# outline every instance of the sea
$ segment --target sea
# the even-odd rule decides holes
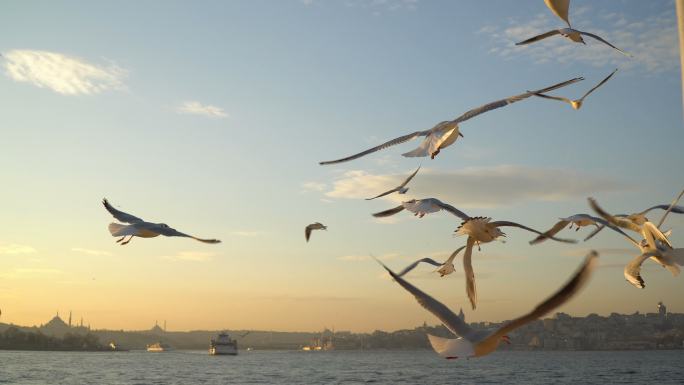
[[[405,351],[243,351],[237,356],[209,356],[206,351],[179,351],[160,353],[150,353],[143,351],[117,352],[50,352],[0,351],[0,384],[267,384],[575,384],[684,384],[684,350],[656,351],[571,351],[501,351],[482,358],[445,361],[429,350]]]

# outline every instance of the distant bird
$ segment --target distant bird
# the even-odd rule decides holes
[[[460,251],[462,251],[466,246],[462,246],[452,253],[446,261],[442,263],[436,261],[431,258],[427,257],[418,260],[409,265],[397,274],[399,276],[403,276],[417,267],[421,263],[427,263],[440,268],[436,271],[440,274],[440,277],[443,277],[452,273],[455,271],[453,261]]]
[[[306,226],[305,231],[305,238],[307,242],[309,241],[311,234],[312,230],[326,230],[327,232],[327,226],[324,225],[318,222],[312,224],[310,224]]]
[[[408,191],[408,187],[404,187],[410,182],[420,169],[421,167],[419,166],[403,183],[396,187],[372,198],[366,198],[366,200],[371,200],[391,194],[391,193],[396,192],[399,194],[404,194]]]
[[[487,243],[495,240],[500,237],[504,237],[507,235],[499,229],[502,227],[517,227],[543,236],[541,232],[515,222],[507,221],[493,221],[488,217],[471,217],[463,212],[448,204],[442,202],[435,198],[429,198],[418,200],[414,199],[407,201],[396,207],[385,211],[373,214],[376,217],[387,217],[398,213],[406,209],[412,212],[417,216],[422,218],[424,215],[444,210],[464,220],[454,232],[458,235],[467,235],[466,249],[464,255],[464,267],[466,271],[467,285],[466,290],[473,309],[476,308],[477,299],[474,274],[472,269],[471,262],[472,252],[473,246],[477,244],[479,251],[481,243]],[[550,235],[545,237],[561,242],[570,243],[577,242],[573,240],[561,239]]]
[[[442,358],[451,359],[477,357],[484,356],[496,350],[501,341],[510,343],[508,333],[540,318],[566,303],[586,285],[597,263],[598,254],[592,250],[586,257],[583,263],[574,275],[562,288],[531,311],[523,316],[507,322],[497,329],[492,331],[473,329],[445,305],[403,279],[379,261],[378,261],[396,281],[400,285],[415,297],[419,304],[435,316],[453,333],[460,338],[451,339],[428,335],[431,346]]]
[[[554,14],[567,23],[568,27],[571,27],[569,20],[568,12],[569,10],[570,0],[544,0],[547,6]]]
[[[350,161],[389,147],[400,144],[421,136],[426,137],[420,146],[412,151],[402,154],[404,157],[422,157],[429,156],[434,159],[441,149],[448,147],[456,141],[459,136],[463,137],[459,130],[459,124],[479,115],[492,110],[497,109],[527,98],[537,93],[544,93],[571,84],[584,79],[579,77],[543,89],[514,96],[492,102],[471,110],[453,120],[440,122],[432,128],[427,130],[414,132],[394,139],[372,148],[351,156],[336,160],[319,162],[323,165],[340,163]]]
[[[605,78],[599,83],[587,92],[579,99],[573,100],[563,97],[552,96],[541,93],[536,93],[535,96],[555,100],[562,101],[568,103],[573,109],[578,110],[582,107],[583,102],[585,98],[595,90],[601,86],[611,78],[615,73],[619,69],[615,69],[614,71]]]
[[[652,223],[647,221],[641,224],[637,224],[628,219],[613,216],[600,207],[593,198],[589,198],[589,204],[600,216],[610,223],[616,226],[631,230],[640,234],[643,239],[639,242],[628,236],[625,237],[640,251],[640,255],[632,259],[625,267],[623,273],[625,278],[629,283],[638,288],[645,288],[645,282],[640,274],[641,266],[645,260],[650,258],[671,272],[674,277],[680,275],[680,269],[678,265],[684,265],[684,249],[674,249],[668,238],[669,232],[663,233],[657,226]]]
[[[102,200],[104,206],[119,222],[129,223],[129,225],[125,225],[117,223],[110,223],[109,230],[112,236],[121,238],[116,241],[122,245],[128,244],[134,236],[145,238],[152,238],[161,235],[171,237],[175,236],[191,238],[201,242],[214,244],[222,241],[215,239],[203,239],[182,233],[174,229],[163,223],[155,223],[147,222],[142,219],[118,210],[111,206],[106,198]],[[128,236],[128,240],[123,240]]]
[[[574,42],[579,43],[586,44],[581,35],[589,36],[613,48],[626,56],[631,56],[630,54],[618,48],[599,36],[588,32],[581,31],[571,28],[562,28],[560,29],[555,29],[533,37],[515,44],[518,45],[525,45],[536,42],[555,35],[560,35]]]
[[[626,234],[621,230],[603,219],[586,214],[576,214],[565,218],[562,218],[550,229],[545,232],[541,235],[529,242],[530,244],[534,245],[542,242],[549,238],[549,236],[553,236],[562,230],[569,224],[569,228],[572,229],[574,225],[577,232],[582,227],[595,225],[598,229],[601,226],[609,226],[614,230],[626,236]],[[585,241],[589,239],[595,235],[595,231],[585,238]]]

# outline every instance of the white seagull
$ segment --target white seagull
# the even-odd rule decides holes
[[[311,234],[312,230],[326,230],[327,232],[327,226],[324,225],[318,222],[310,224],[305,227],[305,238],[307,242],[309,241]]]
[[[396,187],[372,198],[366,198],[366,200],[371,200],[388,195],[394,192],[396,192],[399,194],[404,194],[408,191],[408,187],[405,187],[413,178],[418,172],[419,171],[421,167],[419,166],[403,183]]]
[[[319,164],[324,165],[340,163],[350,161],[389,147],[400,144],[421,136],[426,137],[419,147],[402,155],[406,157],[422,157],[429,156],[434,159],[441,149],[448,147],[456,141],[459,136],[463,136],[459,130],[459,124],[481,114],[495,109],[500,108],[527,98],[537,93],[542,93],[557,89],[584,79],[579,77],[542,89],[506,98],[478,107],[467,112],[453,120],[440,122],[432,128],[424,131],[418,131],[396,138],[377,146],[359,153],[343,158],[335,160],[319,162]]]
[[[536,93],[535,96],[555,100],[562,101],[568,103],[573,109],[578,110],[582,107],[584,99],[590,94],[610,79],[615,73],[619,69],[615,69],[615,70],[595,86],[585,93],[581,98],[573,100],[563,97],[552,96],[541,93]]]
[[[579,43],[586,44],[582,36],[583,35],[591,37],[613,48],[626,56],[631,56],[630,54],[618,48],[596,34],[577,30],[572,28],[562,28],[560,29],[555,29],[533,37],[515,44],[518,45],[524,45],[536,42],[555,35],[560,35],[574,42]]]
[[[564,304],[577,294],[587,283],[596,266],[598,255],[595,251],[591,251],[586,257],[583,263],[571,279],[559,290],[536,307],[530,312],[520,317],[505,323],[497,329],[492,331],[473,329],[446,306],[400,277],[379,261],[378,261],[400,285],[415,297],[419,304],[435,316],[453,333],[460,338],[452,339],[428,335],[431,346],[441,357],[448,359],[478,357],[486,355],[496,350],[501,341],[509,343],[508,333],[540,318],[556,309]]]
[[[426,214],[437,212],[443,210],[447,211],[463,220],[462,224],[454,231],[458,235],[467,235],[466,249],[464,255],[464,267],[466,271],[467,284],[466,289],[472,308],[476,309],[477,298],[474,274],[471,264],[472,251],[473,246],[477,244],[479,251],[481,243],[487,243],[495,240],[500,237],[504,237],[507,235],[499,229],[502,227],[517,227],[535,233],[539,235],[543,235],[543,233],[523,225],[509,221],[493,221],[488,217],[471,217],[463,212],[448,204],[442,202],[435,198],[428,198],[419,200],[414,199],[407,201],[396,207],[385,211],[373,214],[376,217],[387,217],[398,213],[406,209],[412,212],[417,216],[422,218]],[[568,243],[574,243],[577,241],[572,240],[562,239],[551,236],[544,236],[557,241]]]
[[[440,275],[441,278],[452,273],[455,271],[455,266],[454,268],[453,262],[455,258],[465,247],[464,245],[453,252],[450,256],[446,261],[442,263],[438,262],[433,259],[428,257],[420,259],[416,261],[409,265],[397,274],[399,276],[403,276],[414,269],[421,263],[427,263],[440,268],[436,270]]]
[[[631,260],[625,267],[623,273],[626,280],[635,287],[644,289],[645,283],[640,274],[641,266],[645,260],[650,258],[670,271],[673,276],[678,276],[680,272],[679,265],[684,265],[684,249],[674,249],[668,238],[670,231],[663,233],[656,225],[651,222],[647,221],[641,224],[637,224],[626,218],[620,218],[612,215],[603,210],[593,198],[589,198],[589,204],[598,214],[611,224],[634,231],[640,234],[643,239],[639,242],[628,236],[625,237],[639,250],[641,254]]]
[[[105,197],[103,204],[107,211],[114,216],[114,218],[121,222],[128,223],[128,225],[117,223],[110,223],[108,228],[112,236],[121,238],[116,241],[122,245],[128,244],[134,236],[145,238],[152,238],[161,235],[171,237],[175,236],[191,238],[201,242],[215,244],[222,241],[215,239],[203,239],[182,233],[174,229],[163,223],[155,223],[147,222],[130,214],[115,209]],[[128,240],[123,240],[128,236]]]
[[[541,235],[529,242],[532,245],[540,243],[549,238],[549,236],[553,236],[562,230],[569,224],[569,228],[572,229],[575,225],[575,231],[579,231],[580,227],[593,226],[597,226],[597,230],[601,226],[608,226],[623,235],[628,236],[624,232],[615,226],[607,222],[606,220],[586,214],[576,214],[571,216],[563,218],[559,218],[560,220],[552,227]],[[586,241],[596,234],[596,230],[583,239]]]

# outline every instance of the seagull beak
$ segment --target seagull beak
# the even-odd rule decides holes
[[[461,137],[465,137],[464,136],[460,131],[458,135]]]

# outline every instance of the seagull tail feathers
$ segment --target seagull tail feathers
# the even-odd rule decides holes
[[[123,234],[123,230],[129,226],[117,223],[110,223],[108,227],[108,229],[111,235],[117,237],[115,236],[131,235],[129,234]]]

